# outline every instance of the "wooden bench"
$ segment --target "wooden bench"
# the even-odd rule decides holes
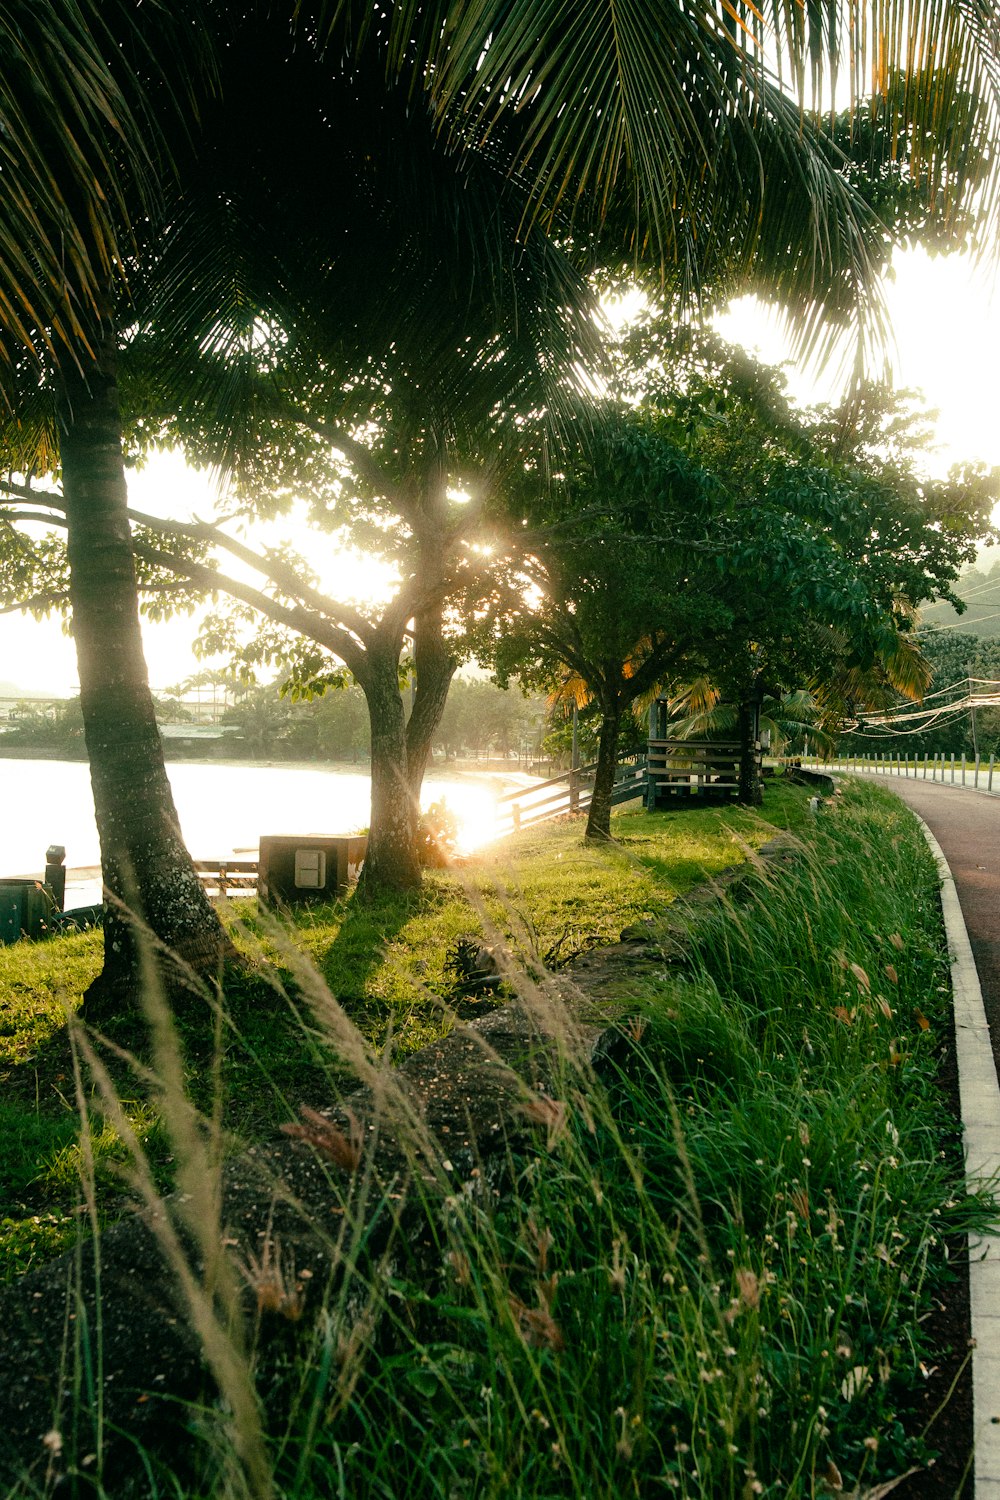
[[[741,748],[737,740],[718,740],[706,741],[671,739],[650,739],[648,743],[646,804],[649,809],[684,799],[729,801],[736,797],[739,787]],[[762,747],[757,741],[755,748],[759,771],[762,758]]]

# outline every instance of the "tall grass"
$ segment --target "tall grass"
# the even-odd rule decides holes
[[[143,1493],[296,1497],[501,1497],[683,1496],[727,1500],[858,1491],[926,1461],[934,1444],[907,1416],[929,1358],[922,1321],[948,1277],[946,1237],[992,1218],[989,1199],[964,1196],[957,1136],[936,1076],[948,1037],[950,997],[932,862],[913,822],[895,800],[870,787],[847,790],[778,863],[751,858],[750,873],[715,903],[670,911],[659,965],[628,977],[601,1050],[591,1057],[572,985],[508,964],[508,975],[537,1043],[521,1077],[511,1077],[501,1150],[464,1156],[429,1127],[400,1078],[377,1057],[305,960],[285,955],[298,977],[296,1003],[367,1085],[356,1130],[348,1113],[303,1116],[294,1133],[326,1173],[322,1273],[305,1276],[277,1231],[226,1253],[214,1131],[185,1102],[183,1068],[161,1010],[151,1012],[188,1206],[157,1206],[135,1137],[134,1173],[217,1376],[223,1400],[192,1414],[191,1460],[182,1485],[150,1454]],[[103,1110],[122,1132],[113,1090],[103,1074]],[[245,1284],[243,1320],[234,1313],[233,1276]],[[195,1243],[185,1251],[174,1226],[181,1219]]]

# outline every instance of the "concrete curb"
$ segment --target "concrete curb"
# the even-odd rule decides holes
[[[960,1102],[966,1161],[966,1185],[971,1192],[1000,1175],[1000,1090],[979,979],[954,881],[942,849],[924,821],[917,818],[936,861],[941,881],[941,902],[948,948],[953,958],[952,981]],[[1000,1234],[981,1238],[969,1235],[969,1259],[973,1386],[974,1486],[975,1500],[1000,1500]]]

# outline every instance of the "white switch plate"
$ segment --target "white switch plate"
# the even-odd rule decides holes
[[[299,889],[324,889],[326,882],[326,853],[322,850],[303,848],[295,850],[295,886]]]

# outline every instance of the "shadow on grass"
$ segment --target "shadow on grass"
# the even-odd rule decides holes
[[[376,1020],[378,1010],[386,1011],[371,995],[370,981],[388,960],[390,946],[399,936],[413,917],[426,911],[434,902],[434,890],[422,888],[409,894],[386,894],[375,899],[360,901],[353,894],[340,903],[340,925],[332,942],[315,955],[324,978],[333,993],[363,1031],[367,1030],[366,1019]],[[383,1013],[380,1019],[384,1023],[387,1016]]]

